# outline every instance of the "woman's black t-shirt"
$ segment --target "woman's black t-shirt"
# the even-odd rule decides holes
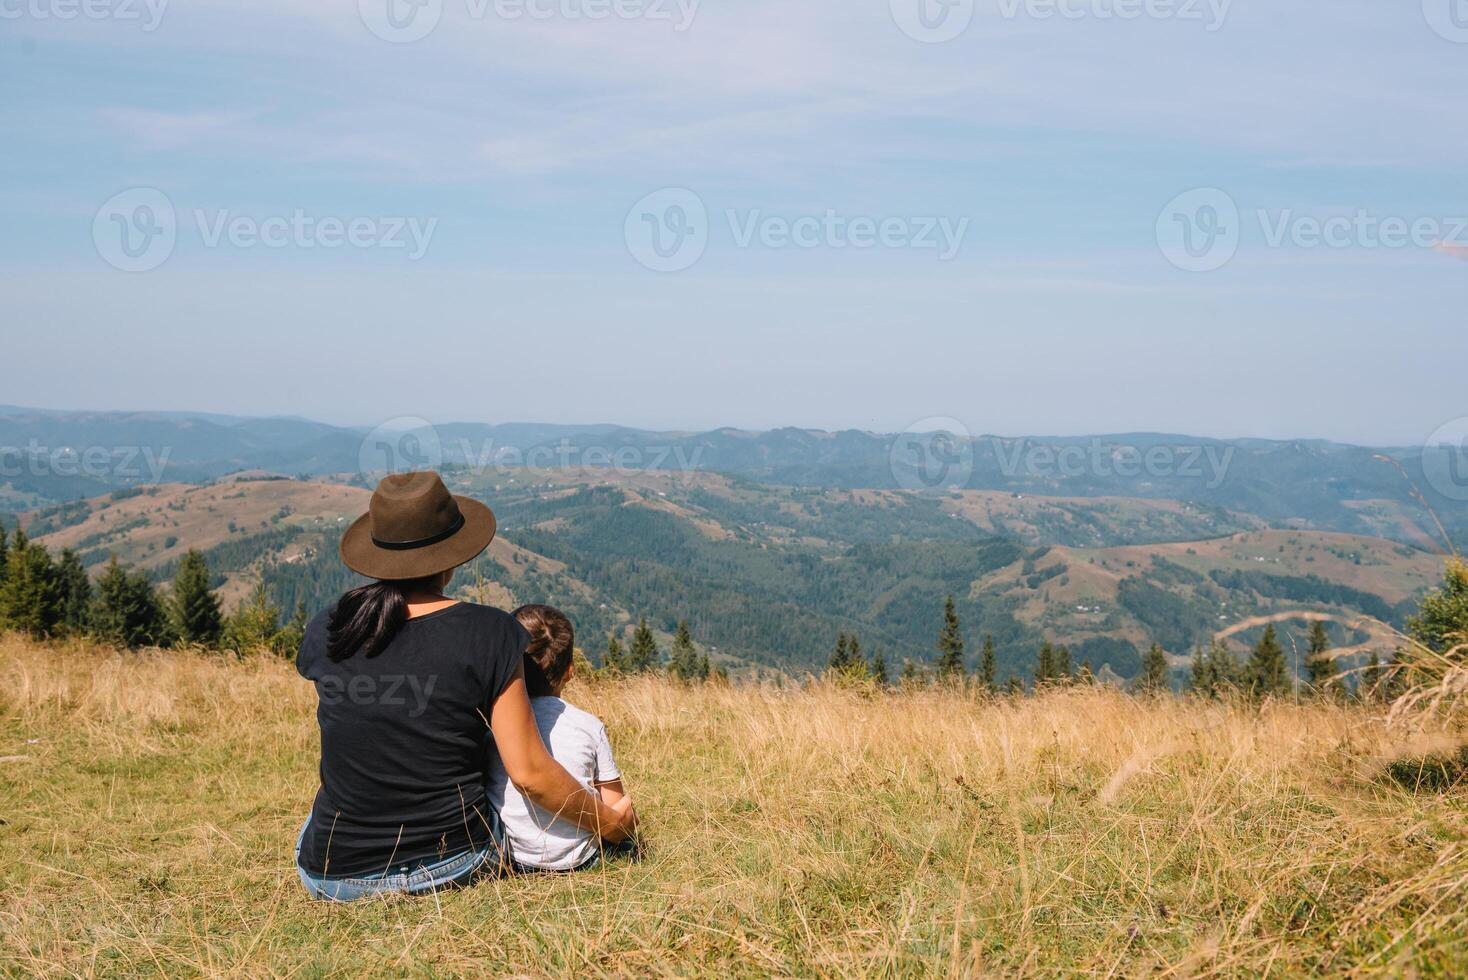
[[[328,610],[308,623],[297,661],[298,671],[316,685],[321,743],[320,786],[301,845],[299,863],[308,873],[336,878],[372,875],[436,862],[489,842],[489,811],[485,802],[486,740],[491,706],[520,665],[529,635],[511,615],[491,607],[462,603],[407,621],[387,647],[371,659],[359,653],[334,663],[327,654]]]

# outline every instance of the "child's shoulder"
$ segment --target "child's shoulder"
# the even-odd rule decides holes
[[[538,720],[556,725],[566,724],[579,730],[594,733],[605,727],[598,717],[558,697],[538,697],[532,699],[532,707]]]

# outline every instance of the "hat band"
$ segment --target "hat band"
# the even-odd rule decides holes
[[[385,541],[373,535],[371,539],[374,545],[382,549],[399,551],[404,550],[413,550],[433,545],[447,539],[459,531],[465,525],[465,519],[461,511],[447,528],[433,535],[415,540],[400,542]]]

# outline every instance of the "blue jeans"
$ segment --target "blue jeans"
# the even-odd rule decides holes
[[[310,823],[310,817],[303,826],[295,847],[296,865],[301,881],[313,898],[331,901],[346,902],[386,894],[420,894],[471,884],[485,877],[495,877],[506,873],[510,865],[507,838],[497,812],[488,807],[491,839],[484,847],[470,849],[432,864],[419,864],[411,869],[404,867],[395,872],[382,872],[361,877],[331,878],[311,874],[301,867],[299,860],[302,839]]]

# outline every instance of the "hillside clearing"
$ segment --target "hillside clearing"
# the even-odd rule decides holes
[[[1092,688],[995,703],[934,691],[871,698],[826,687],[681,688],[657,679],[595,684],[571,695],[606,719],[654,845],[651,860],[578,876],[507,880],[433,898],[332,907],[307,900],[291,869],[291,844],[315,786],[314,695],[285,662],[179,653],[121,655],[86,645],[43,646],[0,638],[0,777],[5,791],[0,861],[6,869],[0,968],[11,974],[333,975],[518,972],[523,974],[916,975],[943,971],[1276,974],[1420,971],[1447,976],[1467,970],[1468,803],[1460,792],[1415,794],[1381,776],[1386,760],[1423,745],[1456,746],[1452,731],[1391,726],[1365,710],[1322,705],[1233,706],[1168,699],[1152,702]]]

